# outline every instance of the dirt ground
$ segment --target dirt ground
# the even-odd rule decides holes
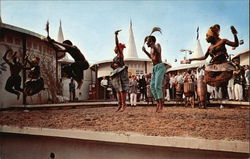
[[[77,108],[61,108],[46,110],[31,110],[28,112],[21,110],[0,111],[0,125],[14,125],[20,127],[38,127],[62,129],[77,129],[99,131],[110,131],[112,132],[129,134],[130,132],[134,132],[146,135],[155,136],[173,136],[192,137],[210,139],[217,139],[236,140],[249,141],[249,108],[228,108],[220,109],[216,107],[209,107],[208,109],[204,109],[179,107],[165,107],[162,113],[155,113],[155,107],[141,106],[143,107],[129,107],[123,112],[115,112],[116,107],[83,108],[85,107]]]

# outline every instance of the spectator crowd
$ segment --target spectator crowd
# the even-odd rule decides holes
[[[207,85],[207,91],[208,99],[213,100],[219,100],[242,101],[249,101],[249,94],[250,82],[249,84],[250,76],[249,65],[240,66],[238,61],[236,59],[234,62],[236,69],[233,74],[233,77],[229,80],[226,91],[223,91],[222,88],[217,88]],[[204,75],[204,67],[200,67],[196,69],[191,69],[176,71],[166,72],[163,82],[163,92],[165,101],[178,101],[183,99],[186,97],[183,93],[183,87],[179,87],[186,82],[193,83],[195,87],[195,99],[197,99],[197,81],[199,77]],[[143,75],[133,75],[129,76],[129,88],[128,92],[127,99],[130,102],[131,106],[136,106],[138,101],[142,101],[153,102],[153,97],[150,89],[151,73]],[[109,83],[105,90],[105,100],[107,95],[109,99],[116,98],[114,90],[113,91],[112,87]]]

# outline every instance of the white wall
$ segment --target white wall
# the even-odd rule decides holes
[[[82,89],[76,89],[76,98],[78,98],[78,100],[84,100],[88,99],[89,95],[89,85],[91,82],[91,72],[90,68],[86,70],[85,69],[84,74],[83,84],[81,88]],[[69,94],[69,87],[70,79],[68,78],[64,78],[62,79],[63,81],[63,96],[66,97],[65,99],[69,100],[70,95]],[[76,87],[77,87],[77,83],[75,82]]]
[[[240,55],[240,65],[249,65],[249,50],[247,53]]]
[[[1,148],[0,159],[50,159],[49,155],[53,152],[55,155],[55,159],[248,159],[248,154],[233,153],[227,152],[210,151],[189,149],[179,148],[173,148],[154,146],[143,146],[131,144],[124,144],[104,142],[99,142],[73,139],[63,138],[34,136],[28,135],[6,134],[1,134],[0,137],[1,144]]]

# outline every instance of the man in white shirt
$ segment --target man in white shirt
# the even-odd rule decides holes
[[[170,76],[170,82],[169,80],[170,86],[170,97],[173,99],[175,99],[176,95],[175,94],[176,88],[175,90],[175,85],[176,81],[175,76],[176,75],[172,74]]]
[[[105,76],[104,76],[101,82],[101,85],[104,89],[104,99],[106,100],[107,95],[108,81]]]

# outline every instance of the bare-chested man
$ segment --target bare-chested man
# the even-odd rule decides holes
[[[147,36],[145,39],[147,46],[151,48],[150,53],[146,51],[145,47],[143,45],[142,49],[152,61],[154,66],[153,65],[153,70],[152,77],[150,85],[152,94],[157,102],[157,105],[156,112],[161,112],[163,108],[164,99],[163,97],[162,84],[164,77],[164,75],[166,71],[166,67],[164,63],[162,63],[161,52],[161,47],[159,43],[156,43],[156,38],[153,36]]]

